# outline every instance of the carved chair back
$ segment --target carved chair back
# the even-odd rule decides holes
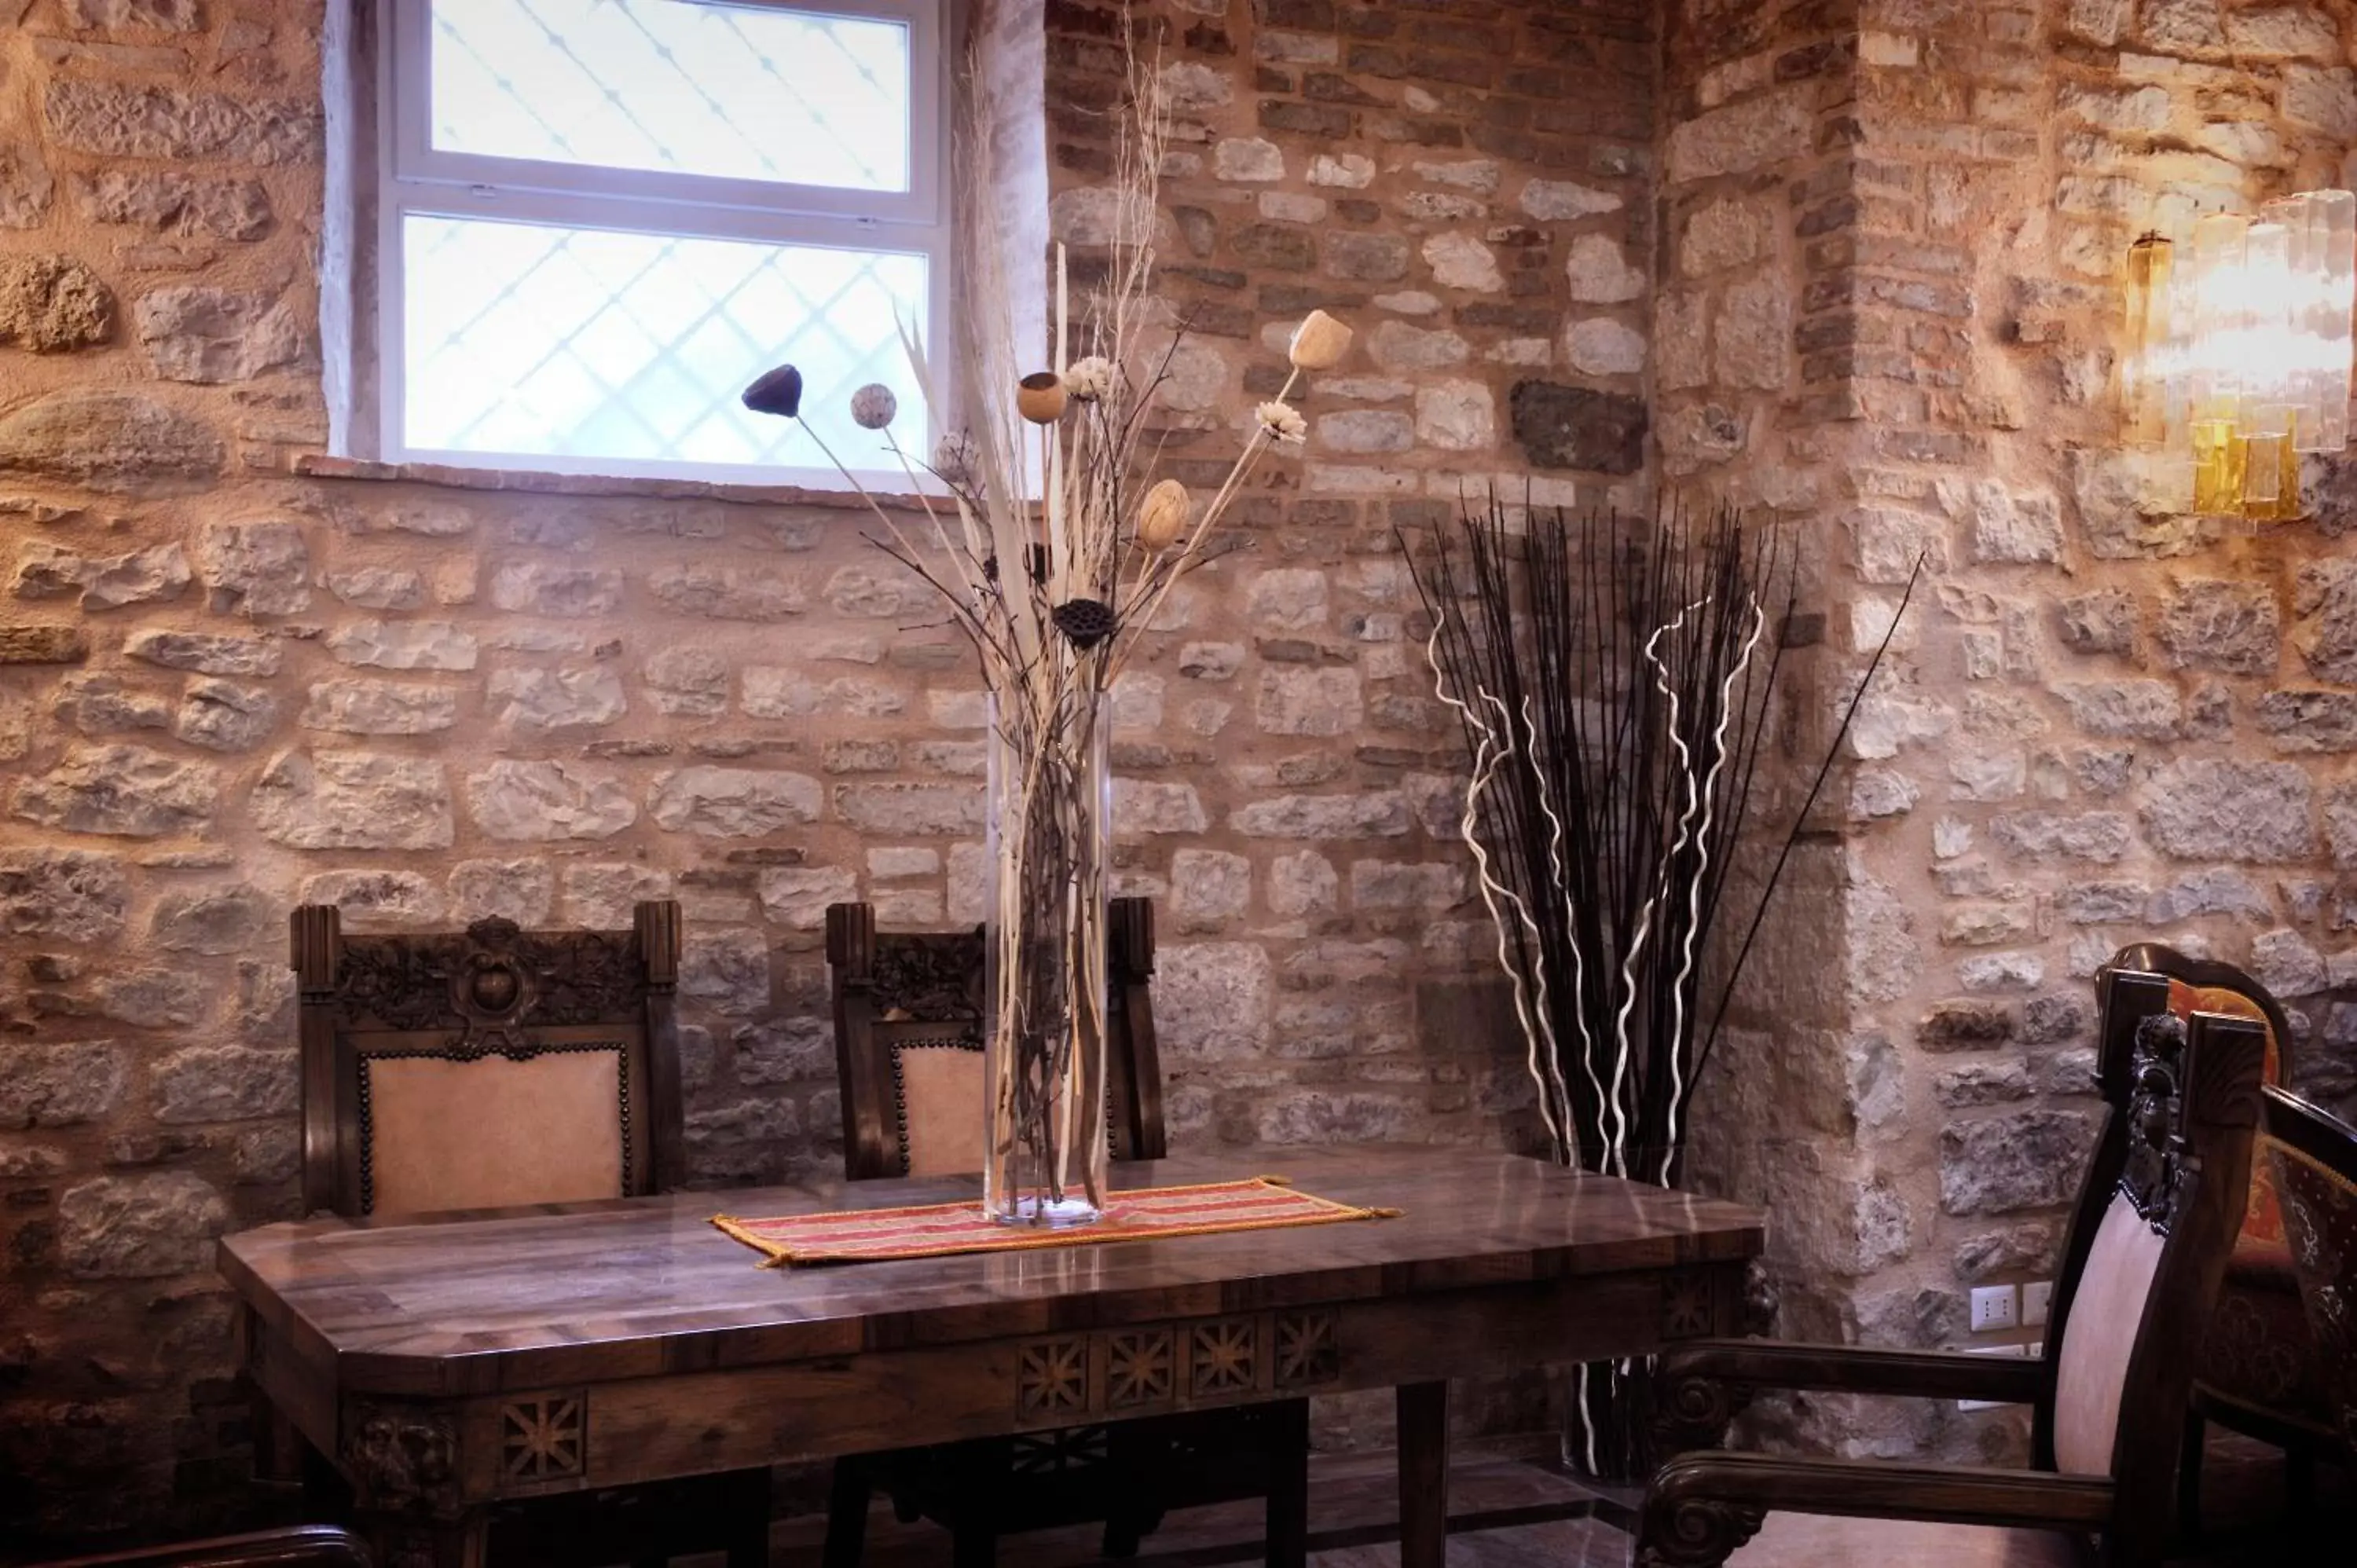
[[[2170,1010],[2167,977],[2110,967],[2098,979],[2103,1005],[2098,1068],[2103,1119],[2057,1278],[2033,1437],[2036,1463],[2042,1468],[2113,1477],[2119,1502],[2104,1544],[2110,1561],[2156,1561],[2168,1528],[2192,1361],[2229,1257],[2244,1204],[2266,1041],[2257,1020],[2198,1011],[2186,1018]]]
[[[504,918],[478,921],[462,933],[346,936],[334,907],[301,906],[291,915],[291,964],[298,976],[303,1099],[303,1182],[306,1210],[352,1216],[506,1207],[641,1195],[676,1186],[682,1175],[683,1126],[674,1009],[682,918],[675,902],[643,902],[630,931],[526,932]]]
[[[2293,1094],[2270,1087],[2265,1093],[2257,1167],[2269,1173],[2280,1198],[2296,1273],[2317,1354],[2322,1395],[2348,1458],[2357,1462],[2357,1129]]]
[[[2198,1412],[2281,1445],[2330,1438],[2330,1418],[2320,1400],[2322,1378],[2301,1305],[2281,1207],[2269,1166],[2255,1162],[2244,1213],[2216,1309],[2199,1348],[2193,1389]],[[2285,1088],[2293,1081],[2292,1036],[2280,1004],[2256,980],[2233,965],[2188,956],[2158,943],[2126,947],[2111,961],[2117,967],[2163,975],[2169,982],[2169,1007],[2182,1017],[2197,1010],[2259,1019],[2269,1032],[2265,1083]],[[2189,1462],[2198,1466],[2199,1426],[2189,1435]]]
[[[878,933],[871,905],[850,902],[829,907],[826,922],[847,1176],[852,1178],[973,1172],[981,1168],[985,943],[981,928],[950,932]],[[1108,1111],[1115,1159],[1161,1158],[1167,1152],[1159,1062],[1150,1002],[1155,942],[1150,902],[1140,897],[1112,900],[1108,924]]]

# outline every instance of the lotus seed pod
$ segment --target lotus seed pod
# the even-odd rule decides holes
[[[1032,424],[1044,425],[1055,423],[1065,412],[1069,400],[1069,393],[1060,377],[1054,371],[1040,371],[1024,377],[1018,386],[1017,407],[1022,417]]]
[[[897,398],[891,389],[881,383],[870,383],[856,391],[851,401],[851,411],[856,423],[867,430],[880,430],[888,426],[896,416],[898,408]]]
[[[1339,362],[1348,350],[1354,336],[1351,328],[1322,310],[1313,309],[1301,322],[1290,341],[1289,360],[1297,369],[1315,371],[1328,369]]]
[[[1173,478],[1165,478],[1150,489],[1141,507],[1136,532],[1139,542],[1146,548],[1158,552],[1168,549],[1183,536],[1189,522],[1192,510],[1191,499],[1184,484]]]

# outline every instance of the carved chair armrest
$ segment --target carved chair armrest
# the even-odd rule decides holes
[[[2036,1403],[2046,1387],[2043,1363],[2027,1359],[1792,1343],[1756,1339],[1708,1339],[1685,1342],[1660,1356],[1656,1376],[1656,1450],[1664,1453],[1720,1446],[1727,1426],[1760,1387],[2027,1404]]]
[[[1758,1530],[1766,1512],[1776,1510],[1988,1526],[2011,1526],[2090,1531],[2110,1523],[2116,1487],[2110,1477],[1947,1465],[1798,1459],[1746,1453],[1690,1455],[1673,1460],[1656,1474],[1648,1490],[1640,1524],[1637,1562],[1641,1568],[1715,1568]]]

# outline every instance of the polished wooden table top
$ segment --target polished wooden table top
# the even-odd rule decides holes
[[[761,1269],[758,1254],[709,1226],[716,1210],[747,1217],[978,1197],[974,1178],[835,1183],[665,1197],[406,1221],[325,1219],[270,1225],[222,1242],[221,1271],[266,1326],[350,1391],[438,1395],[739,1367],[1198,1315],[1376,1299],[1501,1283],[1743,1260],[1762,1248],[1762,1216],[1739,1206],[1564,1170],[1539,1161],[1465,1148],[1353,1147],[1185,1157],[1117,1166],[1116,1187],[1174,1185],[1275,1173],[1328,1198],[1405,1211],[1398,1219],[802,1270]]]

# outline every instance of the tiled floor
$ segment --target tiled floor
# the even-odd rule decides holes
[[[1589,1496],[1568,1478],[1528,1459],[1493,1452],[1464,1455],[1452,1475],[1452,1515],[1460,1521],[1491,1526],[1450,1537],[1448,1568],[1620,1568],[1631,1559],[1630,1537],[1598,1520],[1533,1518],[1577,1505]],[[2319,1467],[2319,1514],[2308,1529],[2295,1532],[2285,1525],[2282,1467],[2271,1450],[2226,1434],[2213,1439],[2207,1466],[2205,1514],[2210,1534],[2201,1553],[2179,1561],[2179,1568],[2283,1568],[2357,1563],[2357,1486],[2331,1466]],[[1385,1455],[1320,1457],[1313,1467],[1312,1516],[1315,1568],[1395,1568],[1397,1545],[1373,1537],[1395,1535],[1396,1511],[1390,1462]],[[1254,1504],[1174,1513],[1133,1561],[1138,1568],[1204,1568],[1258,1561],[1259,1509]],[[947,1537],[931,1525],[897,1525],[880,1505],[872,1518],[866,1568],[935,1568],[949,1562]],[[1011,1538],[1000,1551],[1001,1568],[1070,1568],[1100,1561],[1095,1530],[1076,1529]],[[816,1568],[821,1530],[817,1520],[799,1520],[782,1526],[779,1535],[779,1568]]]

